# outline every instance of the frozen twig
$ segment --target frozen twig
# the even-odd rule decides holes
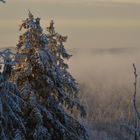
[[[137,87],[137,80],[138,76],[135,64],[133,64],[134,72],[134,78],[135,76],[134,84],[134,89],[133,102],[134,107],[135,111],[136,114],[138,119],[140,120],[140,115],[137,108],[136,103]]]
[[[138,119],[139,120],[140,120],[140,116],[136,105],[136,101],[137,89],[137,80],[138,76],[137,71],[135,64],[133,64],[134,71],[134,75],[135,79],[134,80],[134,91],[133,100],[133,104],[136,116],[135,117],[135,129],[137,129],[137,117]],[[137,140],[137,133],[135,130],[134,136],[134,140]]]

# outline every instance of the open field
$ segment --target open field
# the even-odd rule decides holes
[[[90,129],[91,139],[102,140],[131,140],[134,135],[127,129],[121,126],[121,124],[126,123],[132,125],[134,124],[134,112],[132,98],[133,100],[133,93],[134,89],[133,84],[134,80],[133,69],[132,64],[135,63],[137,67],[138,74],[140,75],[140,67],[139,57],[140,49],[138,48],[130,48],[126,49],[124,48],[120,49],[116,48],[112,49],[87,49],[75,50],[73,53],[74,55],[70,61],[70,69],[75,77],[76,77],[81,85],[82,98],[86,106],[88,114],[87,118],[88,120],[88,124],[90,124]],[[140,108],[140,79],[139,75],[138,81],[138,85],[137,104],[138,108]]]

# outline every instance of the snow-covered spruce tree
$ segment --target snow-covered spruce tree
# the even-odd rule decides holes
[[[5,3],[7,2],[4,0],[0,0],[0,2]]]
[[[20,30],[25,29],[25,34],[20,35],[16,53],[15,58],[16,65],[12,71],[12,75],[11,78],[17,86],[20,92],[20,96],[26,104],[26,108],[24,108],[23,113],[24,124],[26,129],[26,133],[24,136],[26,140],[32,140],[30,139],[39,140],[87,140],[88,136],[86,131],[84,127],[76,120],[70,115],[74,110],[78,110],[83,118],[86,114],[84,108],[80,105],[78,97],[78,84],[68,71],[67,72],[68,66],[65,62],[64,64],[64,59],[68,59],[72,56],[69,55],[65,49],[63,44],[68,38],[63,36],[55,32],[54,24],[52,20],[50,24],[47,28],[48,34],[44,34],[42,29],[40,25],[40,18],[35,18],[29,11],[29,17],[23,21],[22,25],[20,26]]]
[[[0,140],[20,140],[24,139],[24,134],[25,136],[26,130],[24,124],[23,117],[22,113],[23,114],[22,110],[24,106],[24,99],[23,101],[21,97],[20,99],[20,94],[18,89],[16,85],[11,82],[10,81],[9,79],[11,74],[12,68],[13,64],[14,66],[14,62],[12,59],[13,53],[8,49],[0,53],[1,65],[2,72],[0,74]],[[3,69],[2,66],[2,65],[4,65]]]

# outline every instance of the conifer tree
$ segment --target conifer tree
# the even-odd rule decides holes
[[[67,37],[61,35],[56,32],[54,26],[53,20],[47,28],[47,34],[43,33],[43,30],[40,25],[40,18],[35,18],[30,11],[27,19],[23,21],[20,27],[20,30],[26,30],[23,34],[19,36],[19,42],[18,42],[15,54],[9,52],[7,53],[14,56],[14,58],[8,57],[3,58],[4,60],[4,67],[3,72],[1,75],[5,81],[1,81],[2,85],[1,92],[4,94],[0,94],[0,111],[2,118],[6,118],[11,127],[7,130],[7,123],[5,127],[5,125],[1,119],[0,122],[1,136],[5,137],[6,140],[20,140],[18,139],[25,140],[81,140],[87,140],[88,136],[86,131],[84,127],[72,116],[73,111],[78,110],[83,118],[86,114],[84,108],[80,104],[78,93],[79,89],[76,81],[68,71],[68,66],[63,60],[68,59],[72,56],[67,53],[64,47],[64,43],[67,39]],[[4,110],[4,116],[3,113],[3,106],[8,106],[6,110]],[[15,123],[11,122],[10,117],[14,120]],[[4,101],[7,96],[8,100]]]
[[[0,0],[0,2],[5,3],[7,2],[4,0]]]
[[[1,67],[2,71],[0,74],[0,139],[3,140],[23,140],[24,136],[25,132],[26,134],[26,129],[24,125],[23,115],[22,108],[24,105],[24,99],[23,101],[21,97],[20,99],[20,94],[16,84],[9,80],[11,74],[12,68],[15,63],[12,59],[12,58],[14,54],[8,49],[7,49],[2,52],[0,52],[1,60]],[[3,69],[2,65],[4,65]]]

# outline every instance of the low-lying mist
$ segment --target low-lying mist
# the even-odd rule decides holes
[[[90,49],[84,48],[86,49],[76,49],[72,50],[73,56],[69,62],[71,72],[75,77],[78,81],[80,85],[82,96],[83,101],[87,109],[87,120],[90,125],[90,131],[91,139],[102,140],[128,140],[133,138],[133,134],[124,128],[121,128],[121,124],[126,123],[132,125],[134,124],[134,112],[132,98],[133,100],[134,84],[133,86],[134,81],[134,77],[132,64],[135,63],[137,68],[137,72],[140,76],[140,61],[139,63],[140,55],[139,57],[140,49],[138,48],[121,48],[99,49]],[[140,107],[140,102],[139,98],[140,93],[138,88],[137,97],[137,103],[139,109]],[[140,85],[140,78],[138,78],[138,86]]]
[[[118,50],[117,48],[111,49],[88,49],[84,48],[86,49],[78,49],[74,51],[73,56],[69,61],[71,73],[72,72],[81,84],[81,82],[85,82],[92,86],[94,89],[94,85],[98,83],[102,84],[102,82],[107,89],[113,85],[115,84],[124,85],[132,85],[133,79],[133,69],[132,64],[135,63],[137,67],[137,69],[140,73],[140,66],[139,57],[140,49],[123,49],[119,48]]]

